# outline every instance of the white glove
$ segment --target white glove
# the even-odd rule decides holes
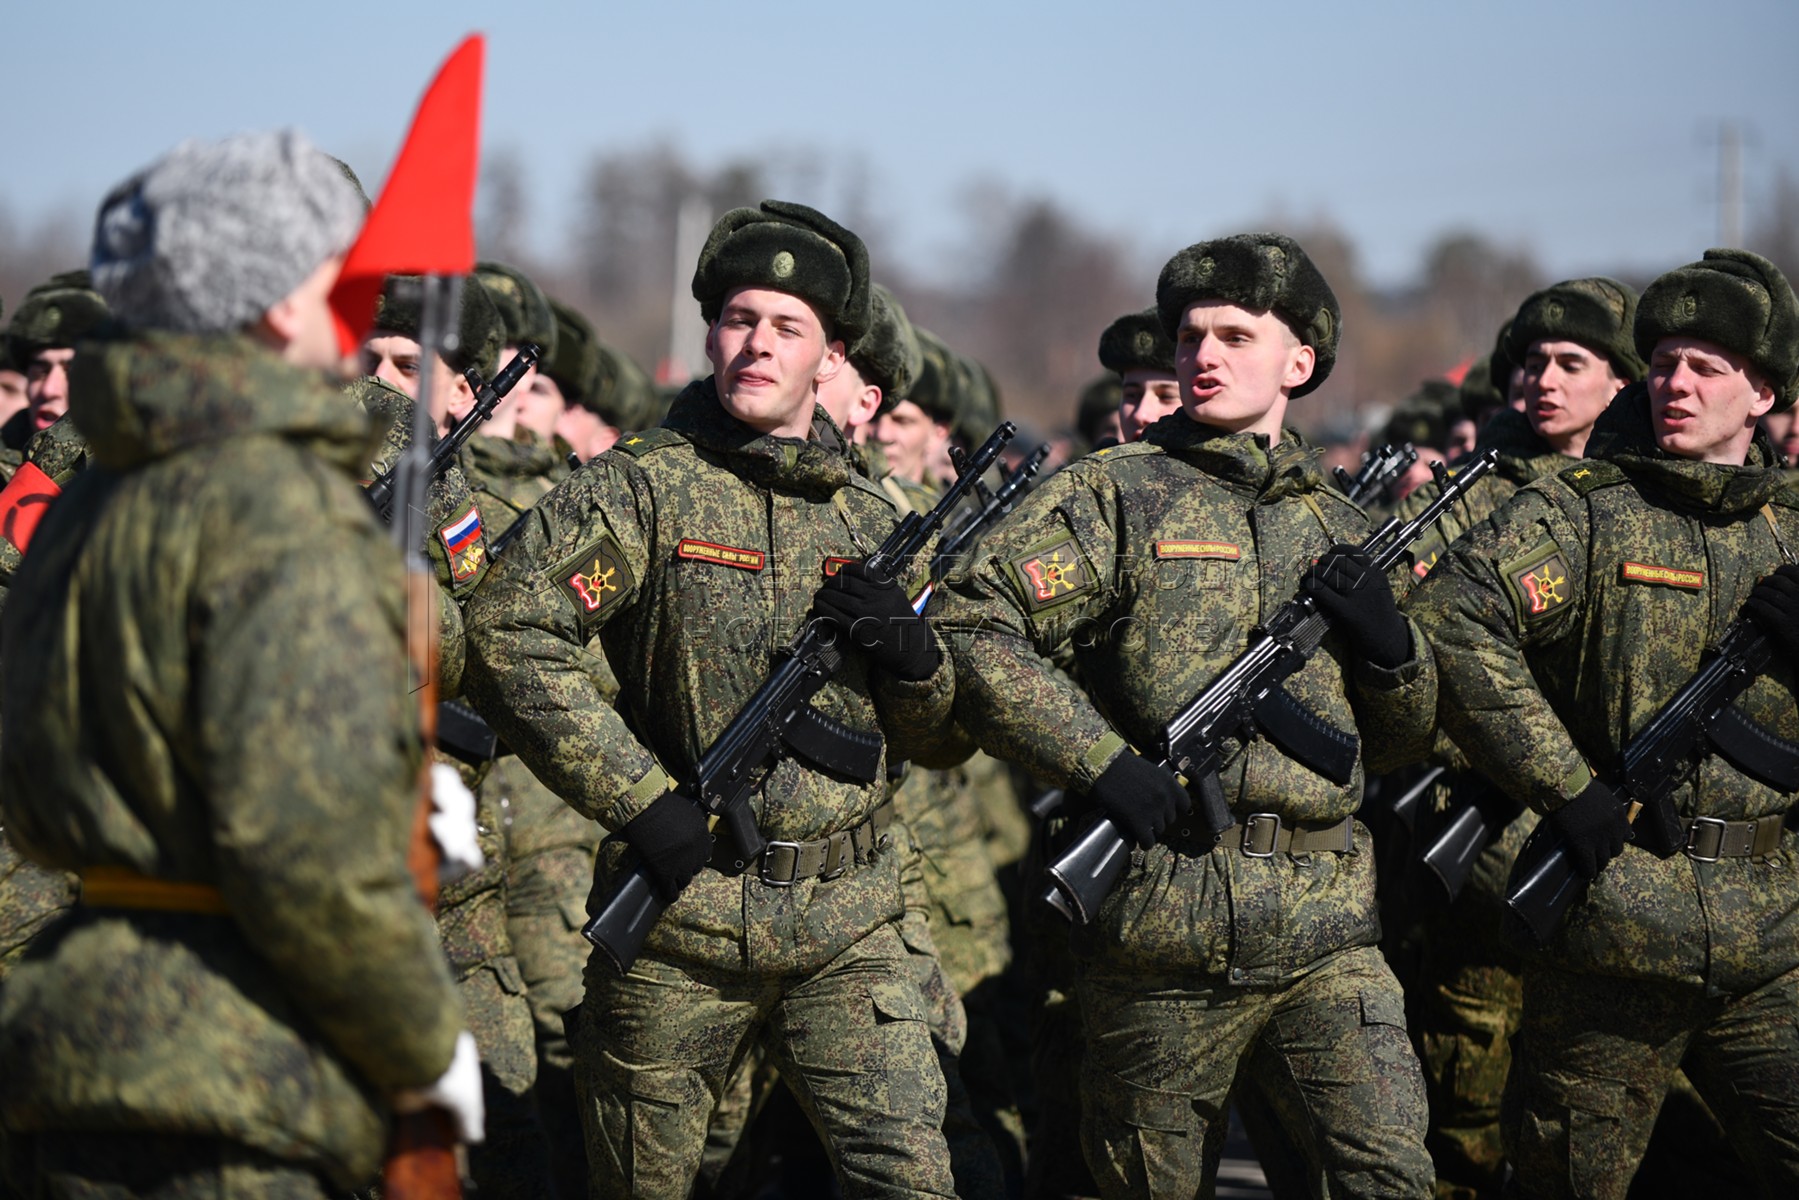
[[[470,1144],[484,1141],[484,1102],[478,1050],[471,1033],[464,1031],[458,1035],[452,1059],[444,1074],[428,1088],[402,1091],[393,1096],[393,1107],[396,1112],[408,1113],[435,1106],[448,1112],[455,1122],[460,1141]]]
[[[429,828],[442,853],[443,862],[439,877],[446,883],[483,868],[487,863],[478,841],[475,797],[462,781],[455,768],[439,761],[431,766],[433,811],[428,819]]]

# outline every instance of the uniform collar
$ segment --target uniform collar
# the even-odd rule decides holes
[[[698,447],[717,455],[732,472],[759,486],[803,495],[810,499],[825,499],[849,483],[851,467],[846,440],[822,408],[815,406],[811,436],[805,439],[781,437],[761,433],[736,420],[723,407],[717,395],[714,376],[690,383],[676,398],[663,425]]]
[[[1595,425],[1587,447],[1587,457],[1611,461],[1639,485],[1675,497],[1690,507],[1723,515],[1734,515],[1757,510],[1789,485],[1794,476],[1776,466],[1779,460],[1770,439],[1758,428],[1744,465],[1734,466],[1702,462],[1671,455],[1661,449],[1654,438],[1646,385],[1635,382],[1619,392]]]
[[[1261,504],[1291,495],[1315,491],[1323,480],[1317,452],[1295,430],[1283,429],[1280,441],[1271,446],[1266,434],[1233,434],[1195,421],[1178,411],[1155,423],[1142,438],[1227,484],[1253,493]]]

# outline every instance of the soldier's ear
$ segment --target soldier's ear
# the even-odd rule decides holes
[[[1302,343],[1294,348],[1287,373],[1284,382],[1289,391],[1298,388],[1312,378],[1316,365],[1316,350],[1310,346]]]
[[[835,339],[827,342],[824,355],[814,378],[815,384],[822,384],[834,379],[843,368],[847,360],[844,342]]]

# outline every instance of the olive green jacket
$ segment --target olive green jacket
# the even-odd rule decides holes
[[[1273,447],[1260,435],[1226,435],[1182,417],[1159,421],[1142,441],[1094,452],[1044,482],[984,540],[977,560],[954,575],[932,615],[958,659],[957,719],[990,754],[1018,763],[1043,782],[1083,793],[1128,744],[1154,756],[1165,724],[1246,647],[1251,628],[1296,594],[1303,570],[1334,543],[1361,541],[1370,526],[1365,514],[1324,483],[1315,451],[1289,431]],[[1299,873],[1221,849],[1197,870],[1178,867],[1168,845],[1153,846],[1101,912],[1093,944],[1134,961],[1199,968],[1243,983],[1286,979],[1340,946],[1371,943],[1377,933],[1365,831],[1357,831],[1358,853]],[[1341,731],[1359,731],[1368,770],[1392,769],[1428,751],[1437,680],[1425,643],[1414,631],[1414,659],[1389,672],[1354,658],[1334,634],[1286,685],[1294,698]],[[1333,821],[1352,815],[1360,803],[1363,763],[1346,784],[1333,784],[1259,738],[1229,748],[1219,781],[1235,813],[1276,812],[1286,820]],[[1138,890],[1166,885],[1194,891],[1179,904],[1128,912]],[[1085,694],[1049,658],[1070,645]],[[1395,569],[1394,589],[1402,591],[1409,576]]]
[[[1735,619],[1754,582],[1789,559],[1782,547],[1799,547],[1799,492],[1760,434],[1742,468],[1669,457],[1655,446],[1642,384],[1622,391],[1596,426],[1587,450],[1596,461],[1576,462],[1526,487],[1453,546],[1406,605],[1435,648],[1442,680],[1442,722],[1474,766],[1514,799],[1546,814],[1569,802],[1594,776],[1617,766],[1623,745],[1697,669],[1703,651]],[[1799,967],[1799,890],[1791,834],[1776,863],[1664,861],[1630,847],[1611,864],[1571,913],[1549,951],[1577,969],[1708,982],[1730,990]],[[1785,812],[1793,801],[1710,755],[1674,799],[1681,814],[1734,820]],[[1781,738],[1799,740],[1794,666],[1777,660],[1736,703]]]
[[[445,1070],[463,1017],[429,916],[417,901],[405,863],[421,749],[404,645],[404,588],[400,559],[355,484],[373,449],[366,418],[320,378],[294,370],[246,338],[150,335],[77,358],[73,417],[90,440],[93,460],[47,514],[4,617],[0,789],[8,835],[35,861],[69,870],[99,866],[218,888],[229,916],[87,907],[39,939],[0,995],[0,1113],[11,1130],[147,1130],[231,1138],[353,1185],[375,1171],[384,1141],[385,1094],[430,1083]]]
[[[799,631],[833,561],[858,559],[873,551],[894,527],[895,509],[885,493],[850,468],[839,433],[819,408],[811,440],[760,435],[728,416],[708,379],[688,386],[661,429],[631,435],[578,470],[526,514],[522,535],[501,554],[465,610],[469,646],[466,688],[482,712],[539,779],[584,815],[618,830],[693,768],[695,761],[766,678],[778,653]],[[822,713],[854,730],[885,736],[887,757],[910,757],[948,717],[954,685],[948,660],[924,682],[898,682],[854,654],[812,702]],[[761,832],[768,839],[807,840],[851,827],[871,815],[887,795],[884,776],[866,786],[837,779],[783,756],[751,801]],[[718,923],[702,916],[739,884],[708,869],[658,924],[647,945],[652,954],[714,956],[741,966],[743,951],[714,944]],[[883,872],[884,883],[851,905],[864,931],[899,913],[897,879]],[[620,685],[619,712],[607,703],[585,661],[590,641],[604,628],[603,647]],[[834,887],[845,893],[864,886],[853,871]],[[729,905],[742,920],[742,896]]]

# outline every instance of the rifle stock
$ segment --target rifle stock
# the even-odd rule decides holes
[[[1160,766],[1198,784],[1197,811],[1191,822],[1216,842],[1235,823],[1217,780],[1226,739],[1235,736],[1246,741],[1262,731],[1255,717],[1256,708],[1311,657],[1330,628],[1329,619],[1304,595],[1285,602],[1252,636],[1249,647],[1198,694],[1165,728]],[[1049,883],[1039,898],[1072,920],[1089,923],[1130,862],[1129,844],[1108,819],[1100,818],[1045,870]],[[1450,479],[1440,463],[1433,465],[1441,488],[1435,501],[1404,524],[1390,517],[1360,544],[1377,571],[1390,571],[1410,545],[1498,461],[1496,453],[1487,451]],[[1281,749],[1303,759],[1298,747]]]
[[[676,790],[701,806],[715,826],[722,822],[735,851],[736,870],[746,869],[765,848],[748,800],[760,773],[785,749],[796,749],[784,733],[803,716],[810,700],[837,672],[845,658],[829,623],[812,618],[782,655],[773,672],[701,756],[691,779]],[[668,906],[634,856],[627,856],[619,879],[582,933],[621,975],[630,969],[655,923]],[[904,575],[949,514],[1016,433],[1016,425],[1005,421],[968,461],[930,514],[908,513],[866,561],[868,571],[880,578],[893,581]]]

